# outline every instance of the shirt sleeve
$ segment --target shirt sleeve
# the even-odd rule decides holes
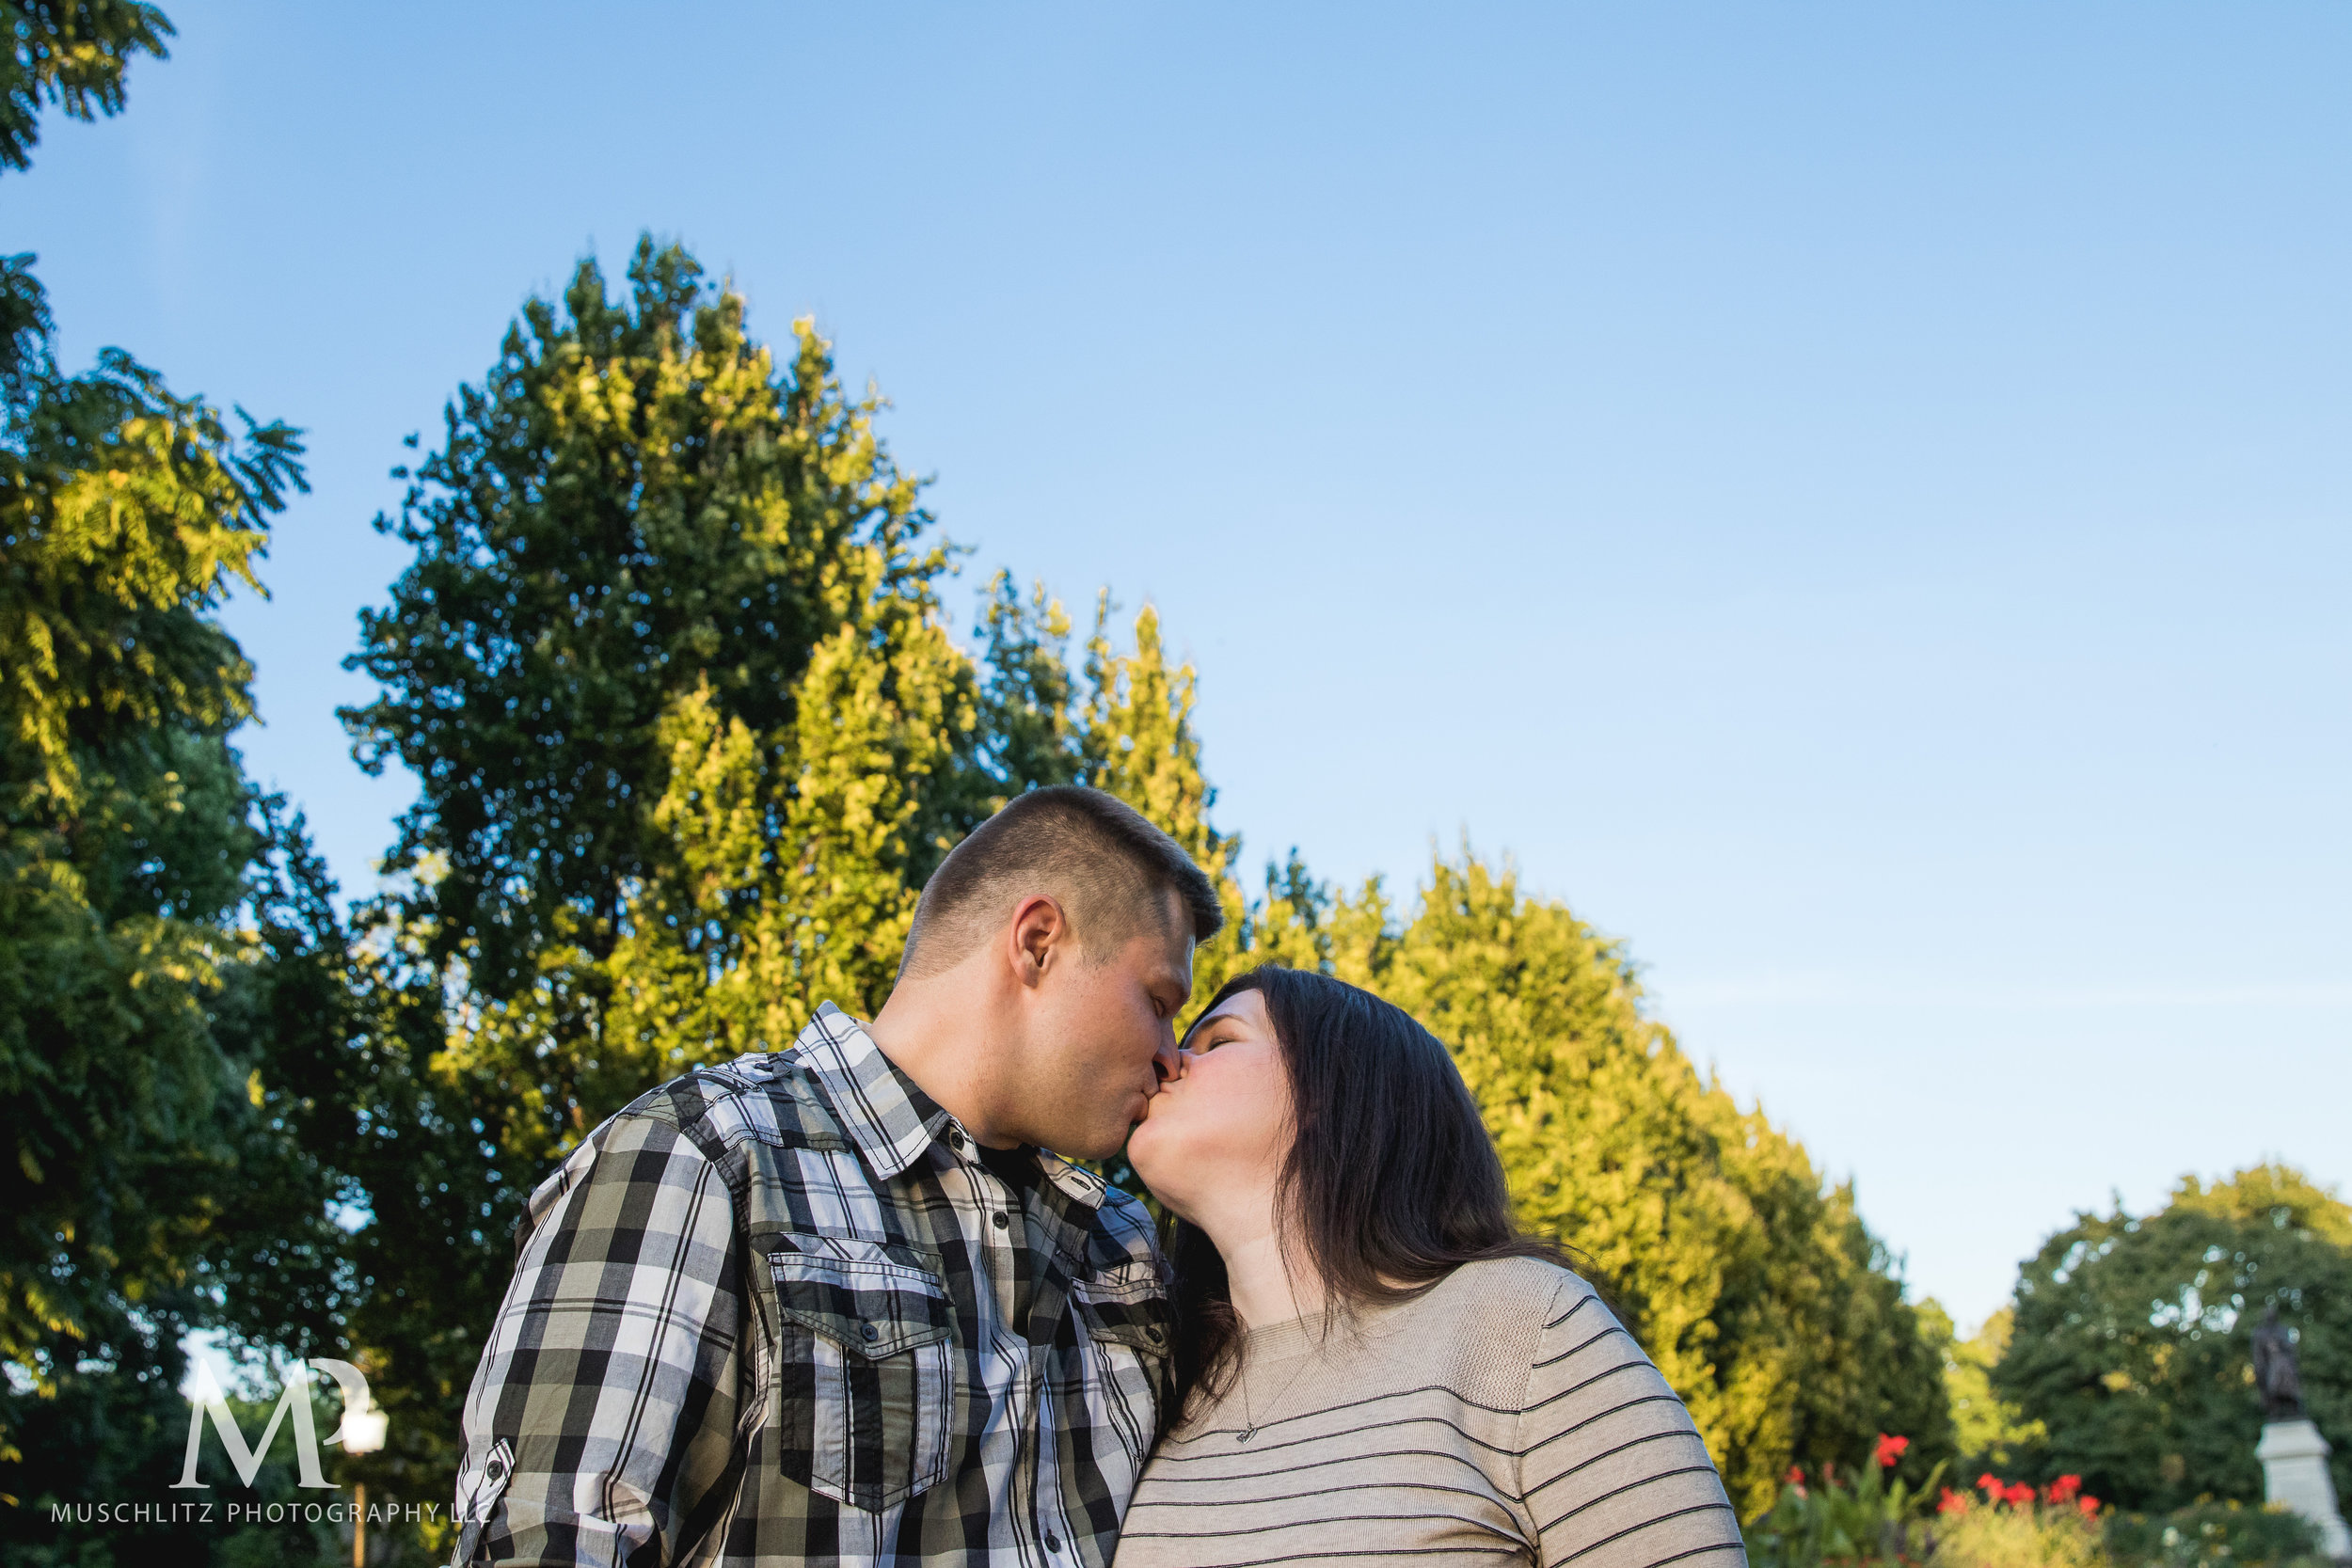
[[[736,1449],[745,1307],[731,1201],[720,1170],[703,1151],[660,1118],[625,1115],[598,1129],[533,1196],[516,1266],[469,1390],[462,1420],[467,1448],[457,1484],[458,1565],[572,1565],[670,1562],[707,1532],[727,1503],[719,1486]]]
[[[1696,1568],[1745,1568],[1744,1549],[1737,1519],[1717,1472],[1680,1400],[1589,1285],[1572,1275],[1563,1278],[1544,1314],[1519,1421],[1521,1497],[1538,1535],[1541,1568],[1660,1568],[1678,1562]]]

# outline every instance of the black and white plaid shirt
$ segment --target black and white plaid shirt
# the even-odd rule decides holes
[[[455,1561],[465,1564],[723,1565],[935,1563],[1057,1568],[1105,1565],[1169,1386],[1167,1279],[1142,1204],[1053,1155],[989,1152],[888,1061],[860,1025],[828,1003],[788,1053],[755,1053],[691,1073],[645,1095],[598,1128],[532,1196],[520,1234],[518,1262],[466,1402]]]

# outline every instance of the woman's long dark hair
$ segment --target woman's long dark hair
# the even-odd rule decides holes
[[[1355,986],[1317,974],[1268,965],[1230,979],[1201,1016],[1244,990],[1259,991],[1275,1030],[1290,1088],[1295,1135],[1276,1184],[1275,1219],[1320,1278],[1333,1307],[1392,1303],[1420,1295],[1467,1261],[1529,1256],[1567,1265],[1561,1249],[1519,1231],[1511,1211],[1503,1169],[1468,1087],[1444,1045],[1404,1010]],[[1239,1327],[1221,1256],[1200,1227],[1177,1221],[1168,1241],[1175,1279],[1177,1390],[1167,1418],[1171,1425],[1197,1391],[1215,1399],[1229,1386],[1238,1364]]]

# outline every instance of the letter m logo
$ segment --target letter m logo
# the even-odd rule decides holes
[[[210,1366],[199,1363],[196,1375],[183,1475],[172,1489],[210,1487],[196,1478],[205,1418],[209,1414],[241,1483],[249,1488],[290,1410],[300,1486],[331,1490],[335,1484],[323,1478],[310,1398],[310,1379],[308,1366],[296,1362],[259,1442],[249,1449]],[[347,1362],[316,1357],[310,1364],[330,1374],[345,1396],[346,1410],[366,1409],[370,1398],[364,1374]],[[340,1428],[331,1442],[342,1435]]]

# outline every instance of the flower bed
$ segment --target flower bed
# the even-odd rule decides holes
[[[2080,1477],[2062,1476],[2042,1488],[1983,1473],[1971,1492],[1938,1486],[1941,1466],[1916,1490],[1887,1475],[1909,1444],[1902,1436],[1880,1436],[1873,1465],[1849,1477],[1825,1465],[1809,1481],[1802,1468],[1789,1471],[1774,1507],[1744,1531],[1753,1568],[2322,1568],[2315,1532],[2300,1518],[2280,1511],[2210,1502],[2156,1518],[2118,1513],[2082,1491]]]

